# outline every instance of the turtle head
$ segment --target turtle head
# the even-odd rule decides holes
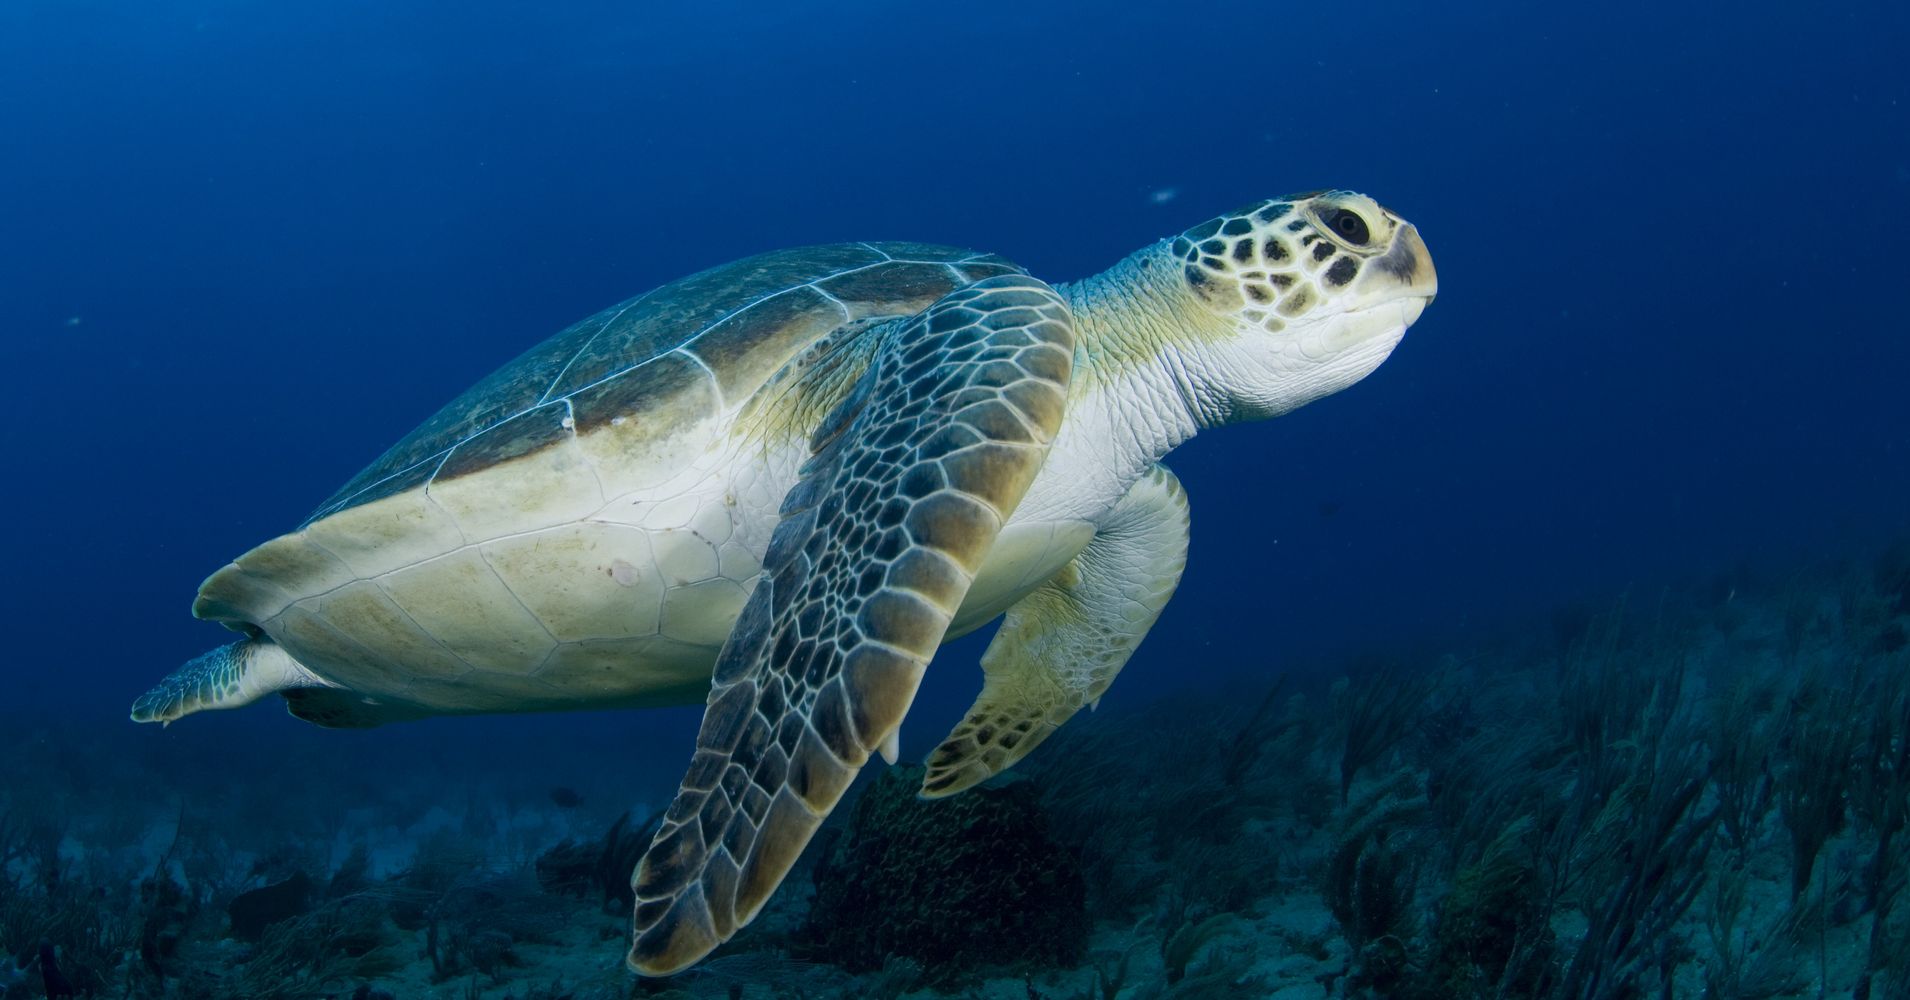
[[[1258,203],[1191,228],[1166,245],[1196,315],[1211,314],[1218,324],[1199,323],[1222,332],[1218,340],[1206,336],[1207,391],[1223,397],[1218,408],[1229,421],[1278,415],[1352,384],[1371,372],[1386,358],[1437,291],[1436,276],[1430,256],[1414,227],[1369,198],[1346,190],[1306,193]]]

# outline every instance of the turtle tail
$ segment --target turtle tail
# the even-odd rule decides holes
[[[200,710],[237,708],[251,703],[266,695],[287,689],[321,683],[277,644],[262,638],[252,638],[224,645],[188,661],[132,704],[131,717],[134,722],[159,722],[165,725]]]

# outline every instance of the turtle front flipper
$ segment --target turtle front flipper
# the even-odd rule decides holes
[[[216,648],[187,662],[134,702],[130,716],[134,722],[160,722],[166,725],[196,711],[243,707],[270,693],[299,688],[327,686],[275,643],[264,639],[246,639]]]
[[[1186,494],[1171,471],[1157,464],[1119,500],[1088,545],[1067,567],[1015,604],[981,660],[986,680],[976,703],[928,758],[922,793],[926,797],[949,796],[979,783],[1018,762],[1083,707],[1099,699],[1158,618],[1176,588],[1185,565],[1190,521]]]
[[[756,586],[720,654],[694,757],[660,830],[636,869],[632,969],[647,975],[668,975],[694,963],[754,918],[860,768],[901,723],[924,671],[993,542],[1037,473],[1061,421],[1072,360],[1073,326],[1066,304],[1050,286],[1023,275],[1003,275],[958,289],[891,332],[848,398],[821,422],[800,481],[785,498]]]

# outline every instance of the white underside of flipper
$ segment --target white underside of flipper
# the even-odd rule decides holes
[[[1171,472],[1156,464],[1111,510],[1094,538],[1076,558],[1013,607],[982,660],[985,679],[981,696],[945,741],[928,757],[923,793],[931,798],[954,794],[1003,771],[1031,751],[1083,707],[1095,705],[1158,618],[1177,586],[1186,562],[1189,516],[1186,495]]]

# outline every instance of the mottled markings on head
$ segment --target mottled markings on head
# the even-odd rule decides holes
[[[1284,202],[1274,202],[1256,212],[1255,217],[1260,223],[1269,223],[1282,217],[1291,210],[1291,205]]]
[[[1215,258],[1203,258],[1199,266],[1189,265],[1184,270],[1190,290],[1213,307],[1224,310],[1237,308],[1243,303],[1239,284],[1233,280],[1227,264]],[[1223,278],[1231,280],[1216,280]]]
[[[1250,261],[1253,255],[1253,240],[1244,238],[1236,241],[1233,246],[1232,256],[1235,261],[1241,263],[1246,263]]]
[[[1272,302],[1274,297],[1270,289],[1259,283],[1248,283],[1243,286],[1248,297],[1257,303],[1268,304]]]
[[[1313,303],[1313,295],[1311,287],[1307,285],[1300,285],[1289,294],[1278,307],[1277,311],[1290,317],[1300,314],[1310,308]]]
[[[1325,241],[1322,241],[1314,245],[1312,252],[1313,260],[1317,262],[1323,261],[1332,256],[1337,252],[1337,248],[1332,244]]]
[[[1248,219],[1237,217],[1228,220],[1222,227],[1220,231],[1223,236],[1240,236],[1252,230],[1252,224]]]
[[[1218,232],[1223,220],[1216,218],[1190,230],[1184,234],[1189,240],[1204,240],[1213,236]]]
[[[1284,244],[1276,238],[1269,238],[1262,244],[1262,254],[1267,262],[1278,262],[1286,260],[1289,256],[1289,252]]]
[[[1402,280],[1410,279],[1417,267],[1417,255],[1402,241],[1386,254],[1377,260],[1378,266],[1389,275]]]
[[[1272,274],[1268,276],[1268,281],[1275,287],[1283,290],[1292,287],[1296,280],[1294,276],[1289,274]]]
[[[1360,266],[1349,256],[1342,255],[1331,264],[1327,270],[1325,276],[1327,282],[1335,286],[1344,286],[1350,283],[1357,274]]]
[[[1286,225],[1286,229],[1291,232],[1300,232],[1308,228],[1308,224],[1306,220],[1302,219],[1296,219]]]
[[[1217,256],[1226,252],[1227,244],[1221,240],[1217,239],[1208,239],[1200,245],[1200,249],[1203,254]]]

